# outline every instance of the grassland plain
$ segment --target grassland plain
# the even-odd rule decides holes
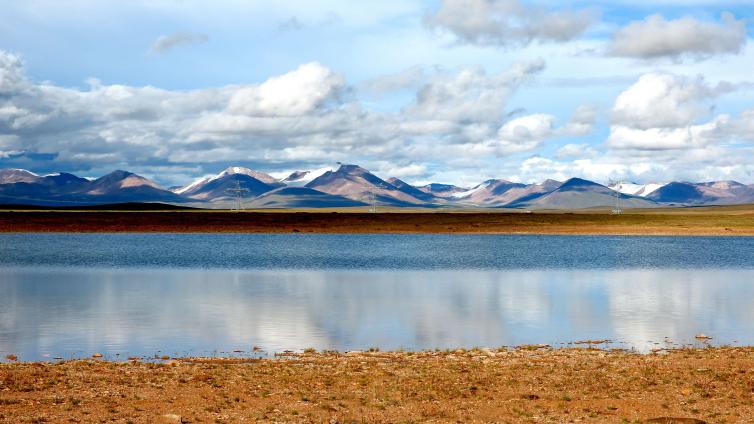
[[[323,210],[315,211],[293,210],[232,212],[207,210],[161,211],[0,211],[0,232],[218,232],[241,233],[428,233],[537,234],[676,235],[731,235],[754,236],[754,205],[741,206],[626,210],[622,215],[612,215],[607,210],[539,211],[532,213],[503,210],[444,210],[440,211],[393,209],[386,209],[380,213],[369,213],[362,210]]]
[[[241,422],[587,422],[604,423],[651,422],[749,422],[754,415],[754,347],[689,348],[638,354],[625,351],[584,348],[553,349],[536,345],[514,348],[413,352],[308,352],[261,359],[184,358],[153,362],[136,359],[125,362],[94,360],[63,361],[56,363],[0,363],[0,423],[83,422],[118,422],[127,423],[176,422],[230,423]],[[670,421],[659,418],[683,418]]]

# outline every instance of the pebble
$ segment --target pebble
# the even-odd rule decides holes
[[[164,414],[163,416],[162,414],[163,422],[170,423],[188,423],[189,421],[179,415],[175,414]]]
[[[712,339],[712,337],[705,335],[707,334],[701,333],[695,336],[696,339],[701,340],[708,340]]]

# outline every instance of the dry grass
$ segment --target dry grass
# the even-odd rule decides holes
[[[91,212],[52,211],[0,212],[0,232],[221,232],[244,233],[437,233],[502,234],[616,234],[641,235],[754,235],[754,207],[750,206],[719,207],[649,210],[630,210],[622,215],[614,216],[605,211],[594,210],[571,213],[563,211],[524,213],[466,211],[462,213],[416,212],[397,212],[373,214],[357,212],[238,212],[216,211],[128,212]]]
[[[441,352],[402,352],[310,353],[262,360],[183,359],[162,363],[75,361],[56,363],[8,363],[0,365],[0,423],[44,422],[201,422],[205,423],[266,422],[606,422],[638,422],[657,417],[686,417],[712,422],[743,422],[754,416],[754,348],[720,348],[675,350],[662,354],[640,355],[626,352],[585,349],[541,349],[535,348]]]

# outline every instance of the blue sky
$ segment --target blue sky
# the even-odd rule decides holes
[[[66,171],[94,177],[116,169],[129,169],[168,185],[183,184],[234,164],[282,175],[295,170],[334,166],[339,161],[361,164],[383,177],[397,176],[414,183],[439,182],[471,185],[492,177],[528,182],[577,176],[604,182],[610,179],[650,181],[734,179],[754,184],[754,58],[752,1],[577,1],[469,0],[356,2],[341,0],[313,1],[147,1],[111,2],[80,0],[0,2],[0,167],[21,167],[40,172]]]

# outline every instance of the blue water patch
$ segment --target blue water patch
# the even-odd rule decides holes
[[[449,269],[591,269],[650,268],[754,268],[754,238],[746,237],[566,236],[536,235],[346,234],[22,234],[1,234],[0,239],[0,266],[24,266],[147,267],[225,269],[393,269],[416,270]]]

